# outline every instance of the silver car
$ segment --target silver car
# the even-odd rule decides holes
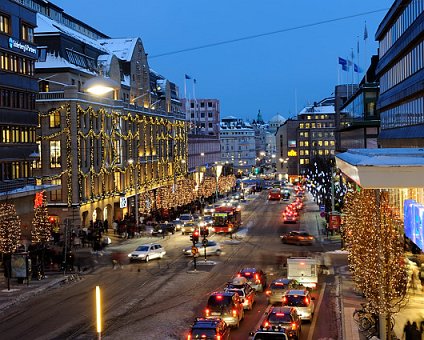
[[[152,259],[159,258],[161,259],[166,253],[165,249],[159,244],[153,243],[151,244],[144,244],[137,247],[134,251],[127,255],[130,261],[130,262],[137,261],[143,261],[147,262]]]
[[[282,301],[283,306],[289,306],[295,308],[299,316],[303,320],[307,320],[311,321],[313,317],[314,311],[314,301],[313,303],[314,298],[310,295],[309,291],[305,289],[300,289],[302,290],[296,289],[298,290],[288,290],[284,295]]]
[[[221,255],[222,251],[222,248],[220,244],[213,241],[208,240],[206,246],[206,247],[200,242],[196,244],[196,248],[197,247],[199,252],[199,256],[204,256],[205,249],[206,249],[206,255],[208,256],[213,255],[217,255],[217,256]],[[188,256],[192,256],[192,246],[190,246],[183,249],[183,253]]]

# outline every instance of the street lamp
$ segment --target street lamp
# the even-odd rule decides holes
[[[131,157],[129,160],[128,158],[128,164],[132,167],[134,165],[135,175],[134,174],[135,190],[135,214],[136,226],[136,230],[138,233],[139,221],[139,211],[138,192],[138,178],[137,163],[134,164],[134,161]]]
[[[101,76],[97,76],[89,79],[85,82],[84,87],[85,91],[92,94],[100,96],[113,91],[120,88],[120,85],[112,79]]]
[[[218,200],[219,190],[219,185],[218,187],[219,182],[219,178],[222,172],[222,170],[223,166],[218,164],[215,165],[216,177],[216,197]]]

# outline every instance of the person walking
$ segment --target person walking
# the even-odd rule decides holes
[[[405,325],[403,330],[402,339],[408,340],[412,340],[411,336],[412,330],[412,326],[409,320],[408,320]]]
[[[420,330],[419,330],[416,322],[414,321],[411,326],[411,340],[421,340],[421,334]]]

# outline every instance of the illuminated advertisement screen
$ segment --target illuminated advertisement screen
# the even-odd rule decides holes
[[[288,140],[288,147],[296,147],[296,140]]]
[[[404,200],[404,231],[406,236],[413,242],[422,250],[424,249],[424,233],[423,229],[424,215],[424,205],[416,202],[415,200]]]

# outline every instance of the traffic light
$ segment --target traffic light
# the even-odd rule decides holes
[[[200,232],[200,236],[204,236],[205,237],[209,236],[209,229],[206,227],[202,228],[201,228]]]
[[[194,242],[192,243],[197,243],[199,240],[199,232],[196,228],[195,232],[194,230],[192,234],[190,237],[190,239]]]

